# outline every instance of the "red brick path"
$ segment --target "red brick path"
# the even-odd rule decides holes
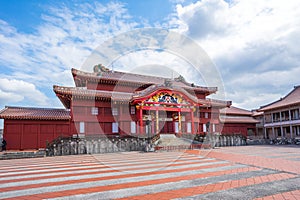
[[[0,199],[65,199],[155,199],[194,198],[201,199],[201,195],[206,195],[224,192],[224,199],[233,198],[225,195],[230,189],[234,195],[234,189],[248,187],[255,188],[265,184],[293,180],[297,180],[300,176],[300,148],[268,146],[246,146],[244,147],[229,147],[210,150],[188,150],[181,152],[141,153],[135,152],[123,153],[88,155],[56,157],[16,160],[6,160],[0,161]],[[256,194],[252,197],[242,196],[243,199],[300,199],[300,184],[293,189],[282,192],[273,189],[265,194],[261,193]]]

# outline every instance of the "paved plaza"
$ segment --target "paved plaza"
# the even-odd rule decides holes
[[[104,154],[67,156],[11,160],[0,160],[0,199],[101,199],[231,199],[300,199],[300,148],[284,146],[241,146],[239,147],[224,147],[211,150],[190,150],[179,152],[157,152],[153,153],[131,152]]]

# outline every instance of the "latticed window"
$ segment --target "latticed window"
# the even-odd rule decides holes
[[[118,133],[119,132],[118,129],[118,123],[117,122],[113,122],[112,125],[112,133]]]
[[[135,108],[135,106],[131,106],[130,109],[130,114],[132,114],[132,115],[136,113]]]
[[[206,117],[207,119],[209,115],[206,111],[204,114],[205,119]]]
[[[135,134],[136,132],[136,123],[133,121],[131,121],[131,133]]]
[[[85,123],[84,122],[80,122],[79,125],[80,133],[85,133]]]
[[[113,116],[117,116],[118,114],[118,108],[112,108],[112,114]]]
[[[187,124],[187,133],[191,133],[192,129],[191,131],[191,122],[187,122],[186,126]]]
[[[207,132],[207,129],[206,124],[203,124],[203,132]]]
[[[91,114],[94,115],[98,115],[98,107],[92,107],[91,110]]]

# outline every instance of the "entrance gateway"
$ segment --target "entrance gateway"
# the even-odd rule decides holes
[[[194,113],[196,109],[197,102],[195,98],[193,102],[193,100],[188,98],[194,98],[189,94],[184,94],[176,91],[161,87],[157,87],[156,93],[144,96],[140,98],[136,97],[133,102],[136,106],[139,111],[139,118],[144,120],[139,120],[140,132],[143,132],[143,125],[146,120],[146,126],[145,130],[147,134],[156,134],[163,133],[178,134],[179,136],[182,134],[182,130],[187,133],[195,133],[195,126]]]

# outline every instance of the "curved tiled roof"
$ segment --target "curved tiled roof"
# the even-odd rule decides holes
[[[267,105],[263,106],[258,110],[260,111],[265,111],[279,108],[283,107],[288,106],[299,104],[300,104],[300,86],[295,86],[293,90],[288,94],[284,97],[279,100]]]
[[[201,104],[205,106],[216,106],[225,107],[231,105],[231,102],[226,101],[222,101],[210,99],[198,99],[194,97],[189,93],[183,89],[181,88],[169,88],[164,86],[160,86],[154,85],[142,91],[131,93],[111,91],[96,90],[92,90],[84,88],[74,87],[69,87],[55,86],[54,84],[53,89],[54,91],[60,99],[65,106],[66,108],[70,108],[70,98],[67,97],[70,96],[74,96],[91,98],[98,99],[104,99],[116,101],[130,102],[132,100],[141,98],[149,95],[153,92],[164,89],[177,91],[182,93],[195,102]]]
[[[70,120],[70,111],[65,109],[61,109],[43,108],[20,107],[7,107],[0,111],[0,118],[5,119],[17,119],[44,120]]]
[[[184,88],[190,90],[207,93],[209,94],[214,93],[217,91],[217,87],[205,87],[194,85],[195,84],[188,83],[183,79],[176,78],[174,79],[145,75],[129,73],[122,72],[116,71],[112,71],[102,72],[101,75],[97,75],[97,73],[84,72],[76,69],[72,68],[72,74],[75,80],[75,77],[81,77],[90,80],[107,80],[119,82],[127,82],[139,84],[143,85],[148,84],[155,84],[160,85],[164,84],[166,80],[172,83],[173,86],[178,87]]]

